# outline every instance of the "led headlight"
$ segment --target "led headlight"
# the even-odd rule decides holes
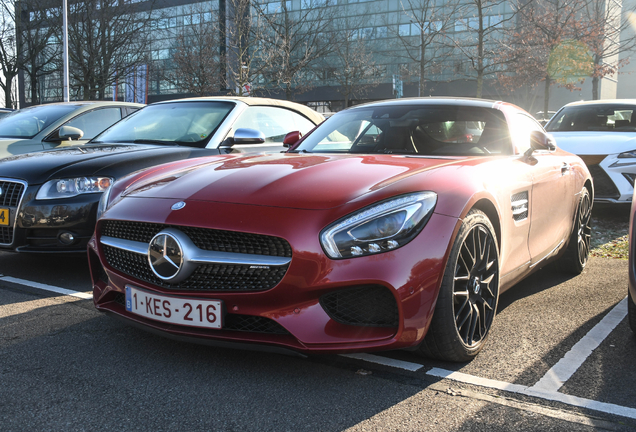
[[[437,199],[437,194],[433,192],[419,192],[398,197],[379,203],[356,212],[336,222],[325,229],[320,236],[321,243],[325,251],[330,258],[347,258],[380,253],[392,250],[404,245],[413,239],[422,229],[431,215]]]
[[[46,182],[39,190],[37,194],[36,199],[40,200],[68,198],[83,194],[92,193],[101,193],[109,190],[114,180],[107,177],[79,177],[75,178],[57,179]]]
[[[636,158],[636,150],[632,150],[634,151],[623,152],[625,153],[620,153],[618,156],[618,158]]]

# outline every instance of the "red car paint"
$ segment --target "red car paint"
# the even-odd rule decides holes
[[[236,342],[271,346],[303,352],[355,352],[413,347],[421,343],[428,329],[452,244],[465,215],[474,207],[482,209],[490,218],[497,233],[501,265],[501,292],[563,252],[572,228],[578,195],[585,184],[591,186],[590,174],[577,156],[558,150],[550,152],[536,152],[530,160],[520,154],[501,156],[448,156],[430,157],[384,154],[310,154],[294,153],[241,156],[228,155],[181,161],[152,168],[117,183],[110,194],[113,204],[98,223],[95,235],[88,246],[95,305],[99,309],[169,336],[202,342]],[[178,295],[221,300],[229,313],[269,318],[284,327],[290,334],[263,334],[225,330],[211,330],[160,323],[128,312],[114,298],[123,293],[127,285],[166,295],[177,295],[173,291],[126,274],[108,265],[100,239],[105,221],[132,221],[233,231],[278,237],[288,241],[292,249],[292,259],[286,274],[275,287],[261,292],[179,292]],[[437,192],[437,203],[430,219],[415,239],[397,249],[373,255],[344,259],[329,259],[320,243],[319,233],[333,222],[360,209],[391,197],[421,191]],[[396,328],[347,325],[333,320],[320,304],[320,297],[326,293],[362,285],[379,285],[388,288],[397,301],[399,324]],[[527,219],[518,223],[512,219],[511,196],[520,191],[528,191],[530,204]],[[506,104],[498,104],[507,117],[520,111],[517,107]],[[170,210],[178,200],[186,203],[182,210]],[[571,167],[568,175],[561,174],[563,163]]]

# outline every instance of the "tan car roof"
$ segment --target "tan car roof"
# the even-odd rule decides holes
[[[325,119],[321,114],[306,106],[301,104],[284,100],[256,97],[221,96],[218,97],[204,97],[181,99],[165,101],[167,103],[177,101],[198,101],[202,100],[233,101],[239,101],[251,106],[276,106],[296,110],[316,124],[320,124]]]

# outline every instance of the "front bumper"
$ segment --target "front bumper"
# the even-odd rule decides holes
[[[167,200],[155,200],[127,198],[104,215],[111,220],[128,220],[128,215],[133,216],[135,220],[178,227],[193,226],[218,230],[238,231],[282,238],[292,246],[292,258],[286,273],[274,287],[258,292],[187,290],[176,293],[171,287],[160,286],[135,277],[109,264],[100,239],[104,218],[100,222],[95,236],[89,243],[89,262],[93,283],[94,302],[98,310],[116,315],[146,329],[173,337],[209,343],[213,341],[265,345],[306,353],[370,351],[411,347],[420,343],[430,325],[450,243],[459,224],[456,218],[434,214],[418,237],[403,247],[377,255],[332,261],[323,252],[318,239],[319,231],[338,217],[333,210],[323,211],[256,207],[247,205],[189,202],[183,210],[170,212]],[[126,285],[165,295],[193,296],[202,299],[221,300],[225,306],[228,326],[218,331],[163,323],[128,312],[123,302]],[[394,326],[345,323],[331,312],[324,299],[342,293],[368,293],[384,290],[397,307],[397,320]],[[235,323],[245,321],[262,323],[258,328],[241,326]],[[214,215],[214,222],[210,222],[209,215]]]
[[[35,197],[39,186],[28,186],[19,206],[15,208],[15,216],[12,226],[12,243],[1,244],[0,249],[22,252],[37,253],[85,253],[88,242],[93,233],[95,227],[97,207],[101,194],[87,194],[65,199],[49,200],[36,200]]]
[[[599,164],[587,164],[594,181],[595,197],[596,202],[610,203],[614,204],[631,203],[634,189],[634,181],[636,178],[636,159],[618,158],[618,154],[607,155]]]

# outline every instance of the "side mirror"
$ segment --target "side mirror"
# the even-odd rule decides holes
[[[556,146],[552,137],[549,135],[541,131],[532,131],[530,135],[530,143],[532,150],[545,150],[552,151],[556,150]]]
[[[232,141],[233,144],[260,144],[265,143],[265,136],[263,132],[254,129],[248,128],[238,128],[235,132]]]
[[[69,126],[62,126],[59,130],[59,139],[63,141],[66,140],[78,140],[83,137],[84,133],[81,129],[75,127]]]
[[[302,137],[302,133],[298,131],[294,131],[287,134],[286,135],[283,142],[283,146],[286,147],[290,147],[296,144]]]

